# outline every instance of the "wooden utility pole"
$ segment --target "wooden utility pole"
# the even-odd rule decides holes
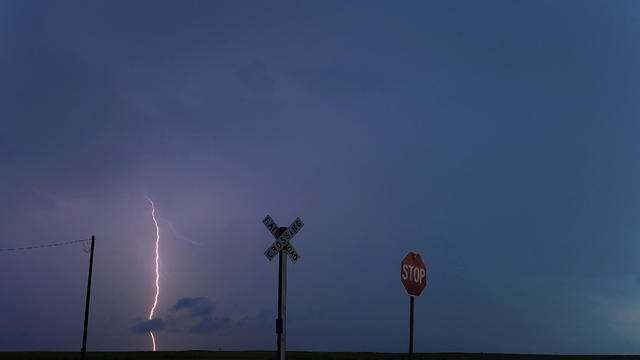
[[[95,236],[92,235],[91,239],[90,258],[88,278],[86,300],[85,312],[84,323],[83,336],[81,352],[81,359],[84,360],[86,356],[86,346],[88,323],[89,313],[90,299],[90,295],[92,275],[92,271],[94,250]]]

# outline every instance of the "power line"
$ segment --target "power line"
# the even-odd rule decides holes
[[[79,240],[75,240],[55,243],[36,245],[26,247],[6,248],[0,248],[0,252],[19,251],[31,250],[43,248],[56,247],[70,245],[78,243],[83,243],[83,245],[87,244],[91,239],[83,239]]]

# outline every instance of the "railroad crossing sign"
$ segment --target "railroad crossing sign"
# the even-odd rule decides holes
[[[408,294],[412,296],[420,296],[427,283],[427,269],[419,253],[408,252],[401,262],[401,280]]]
[[[294,263],[299,259],[299,255],[290,242],[300,229],[305,225],[299,217],[294,220],[289,227],[279,227],[271,217],[267,215],[262,222],[272,234],[276,240],[270,245],[264,253],[267,258],[271,261],[275,256],[279,254],[278,296],[278,317],[276,320],[277,346],[277,360],[285,360],[286,350],[286,297],[287,275],[287,254]]]
[[[271,217],[268,215],[263,219],[263,223],[276,239],[267,249],[264,253],[267,258],[271,261],[281,250],[285,250],[288,255],[293,262],[296,263],[300,256],[290,243],[291,240],[304,225],[302,221],[299,217],[294,220],[289,227],[278,236],[279,228]]]

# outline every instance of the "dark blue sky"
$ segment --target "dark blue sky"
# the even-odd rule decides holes
[[[600,1],[284,2],[0,2],[0,248],[97,237],[88,350],[149,350],[149,335],[137,331],[153,300],[154,228],[145,194],[154,199],[160,219],[161,291],[156,315],[166,324],[157,334],[158,349],[275,349],[276,265],[262,254],[273,238],[260,221],[268,213],[282,226],[300,216],[306,224],[293,243],[302,257],[289,271],[289,348],[293,350],[344,351],[406,351],[409,300],[399,280],[399,261],[409,249],[421,253],[429,269],[429,286],[416,302],[416,351],[575,353],[640,353],[639,191],[640,73],[640,3],[633,1]],[[79,350],[88,258],[78,245],[16,253],[0,253],[0,350]]]

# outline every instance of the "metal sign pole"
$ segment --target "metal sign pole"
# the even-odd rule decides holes
[[[414,324],[414,296],[410,296],[410,329],[409,350],[409,358],[411,359],[413,355],[413,344]]]
[[[287,252],[283,250],[279,252],[278,290],[278,316],[276,322],[277,344],[277,360],[285,360],[286,348],[286,298],[287,276]],[[280,227],[276,233],[276,238],[286,231],[287,227]]]
[[[84,360],[86,355],[86,343],[87,337],[88,321],[90,301],[90,296],[92,273],[93,258],[94,252],[94,248],[95,236],[92,236],[91,239],[90,260],[88,278],[87,290],[86,301],[84,322],[83,337],[81,352],[81,359]]]
[[[276,326],[277,336],[277,360],[285,360],[286,346],[286,299],[287,277],[287,255],[286,251],[282,250],[279,255],[279,262],[278,311],[278,317]]]

